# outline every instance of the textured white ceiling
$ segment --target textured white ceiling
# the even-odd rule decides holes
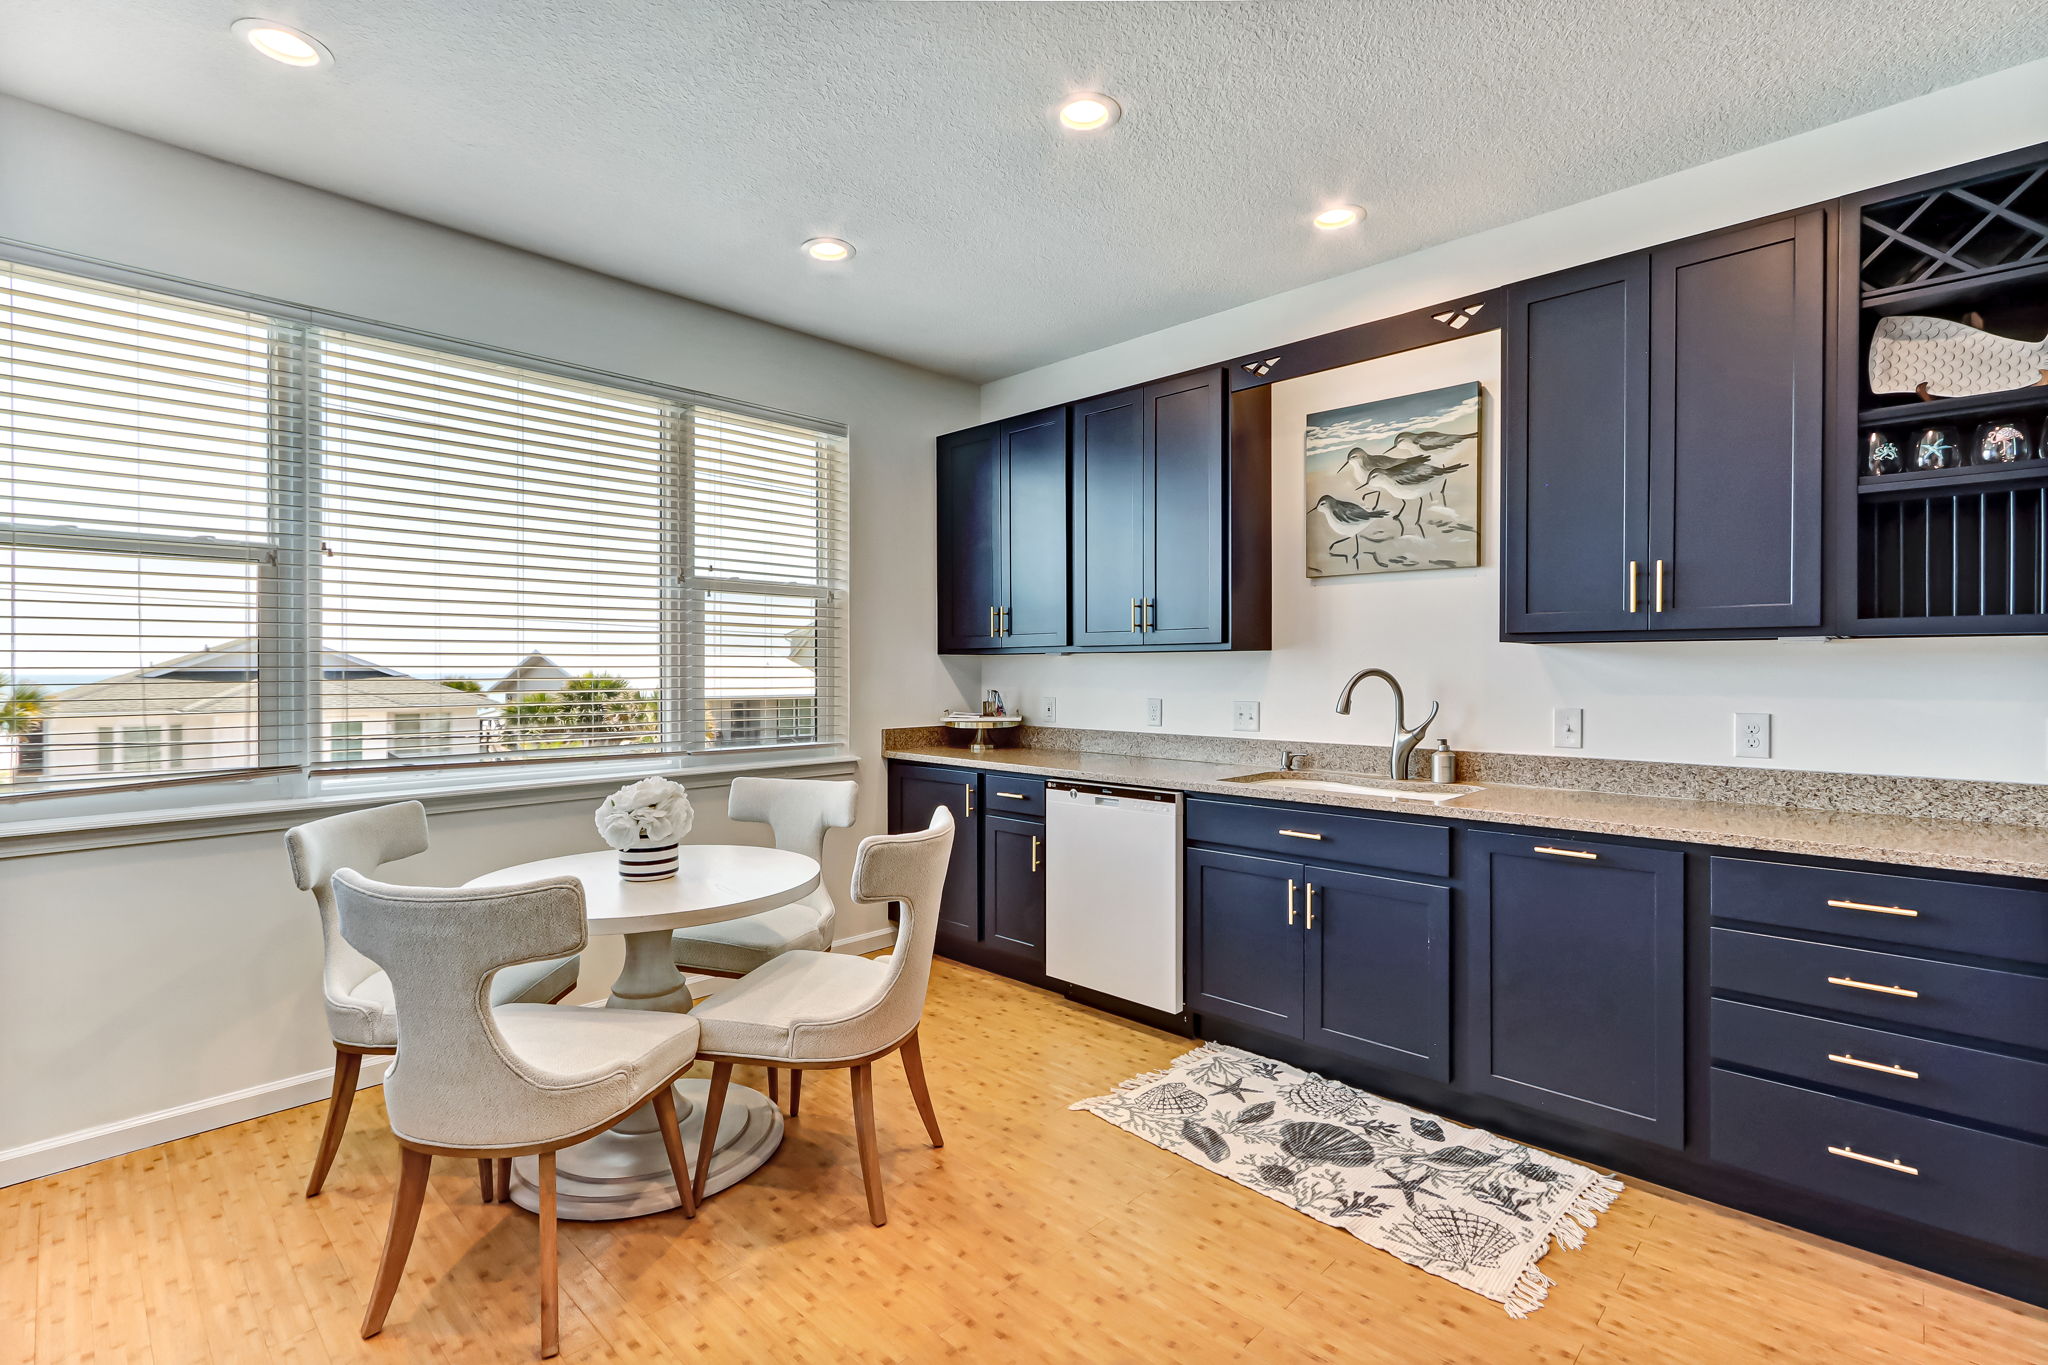
[[[845,0],[0,0],[0,90],[227,160],[970,379],[1004,375],[1729,154],[2033,58],[2048,50],[2048,7],[2035,0],[1277,0],[1261,3],[921,3]],[[336,52],[333,68],[296,71],[256,57],[228,35],[229,22],[248,13],[304,27]],[[1106,89],[1127,113],[1106,135],[1064,135],[1048,116],[1063,91]],[[1362,231],[1316,233],[1304,219],[1331,199],[1369,206]],[[860,255],[841,268],[803,260],[797,243],[819,233],[849,238]]]

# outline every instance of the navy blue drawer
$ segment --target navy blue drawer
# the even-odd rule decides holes
[[[2020,1131],[2048,1135],[2048,1065],[1972,1048],[1728,1000],[1714,1000],[1711,1009],[1711,1039],[1713,1059]]]
[[[1331,862],[1394,870],[1435,877],[1450,875],[1450,829],[1446,827],[1265,803],[1232,802],[1190,797],[1185,808],[1185,836],[1188,841],[1270,853],[1313,862]]]
[[[982,794],[985,812],[991,815],[1036,818],[1043,818],[1045,814],[1045,778],[1017,776],[992,771],[983,773]]]
[[[1749,859],[1716,857],[1711,860],[1711,902],[1713,916],[1875,940],[1930,950],[2048,964],[2048,891],[1992,886],[1925,877],[1850,871]]]
[[[2038,1256],[2048,1256],[2048,1147],[1792,1086],[1715,1069],[1711,1089],[1710,1155],[1716,1160],[1795,1187]]]
[[[1716,927],[1711,931],[1713,989],[1868,1016],[1909,1027],[1985,1038],[2031,1048],[2048,1049],[2048,978]]]

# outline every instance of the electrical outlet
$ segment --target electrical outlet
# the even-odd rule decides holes
[[[1558,707],[1553,709],[1553,747],[1577,749],[1583,747],[1583,709]]]
[[[1237,701],[1233,707],[1233,727],[1235,731],[1256,732],[1260,727],[1260,704],[1256,701]]]
[[[1147,698],[1146,703],[1146,726],[1159,726],[1163,724],[1163,700],[1158,698]]]
[[[1037,699],[1032,714],[1033,723],[1048,726],[1056,724],[1056,697],[1044,696]]]
[[[1770,758],[1772,753],[1772,716],[1768,713],[1734,713],[1734,756],[1745,758]]]

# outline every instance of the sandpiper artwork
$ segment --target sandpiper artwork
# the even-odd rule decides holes
[[[1307,420],[1305,475],[1307,515],[1306,565],[1309,578],[1477,566],[1478,558],[1481,386],[1475,382],[1310,414]]]

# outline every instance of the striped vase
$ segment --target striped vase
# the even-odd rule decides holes
[[[620,876],[628,881],[649,882],[670,879],[676,875],[678,867],[678,842],[657,845],[625,848],[617,851]]]

